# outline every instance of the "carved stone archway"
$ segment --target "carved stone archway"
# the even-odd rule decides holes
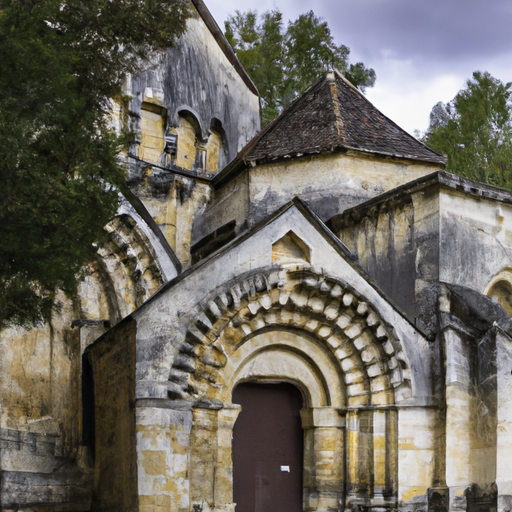
[[[191,474],[191,503],[208,503],[215,511],[233,510],[231,490],[231,433],[239,410],[231,402],[231,393],[237,383],[249,380],[268,379],[290,382],[298,386],[306,398],[307,406],[301,414],[305,431],[305,507],[309,510],[336,510],[342,498],[355,505],[393,507],[396,502],[397,468],[397,403],[411,396],[410,370],[400,342],[372,305],[346,284],[308,266],[250,275],[211,295],[182,321],[187,327],[184,341],[173,363],[168,386],[170,398],[191,400],[196,403],[192,433],[191,467],[199,467],[206,462],[210,464],[215,483],[205,495],[203,469],[199,475]]]

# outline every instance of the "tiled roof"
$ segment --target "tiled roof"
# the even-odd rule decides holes
[[[446,158],[432,150],[407,133],[373,106],[359,90],[352,85],[337,71],[327,73],[303,95],[284,110],[282,114],[263,129],[238,155],[216,179],[220,182],[237,168],[248,163],[261,163],[310,154],[338,150],[348,149],[445,165]]]

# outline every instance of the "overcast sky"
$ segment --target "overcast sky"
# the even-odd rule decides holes
[[[285,20],[295,20],[297,16],[310,10],[327,20],[337,43],[346,44],[351,50],[350,63],[361,61],[376,71],[377,81],[374,87],[366,91],[367,97],[385,114],[410,133],[416,130],[424,131],[428,127],[430,109],[439,101],[447,102],[454,97],[475,70],[486,71],[505,82],[512,81],[512,0],[279,0],[259,0],[255,2],[242,2],[234,0],[204,0],[223,31],[224,20],[237,9],[244,11],[256,8],[259,12],[279,8]]]

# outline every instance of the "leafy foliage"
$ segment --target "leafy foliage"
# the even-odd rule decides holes
[[[0,0],[0,213],[0,328],[9,325],[30,325],[49,317],[54,292],[58,287],[69,293],[74,292],[80,268],[95,256],[95,243],[102,239],[104,225],[114,216],[117,206],[117,188],[123,185],[125,171],[118,157],[128,142],[128,134],[116,134],[111,125],[110,111],[113,99],[120,101],[123,81],[127,73],[138,72],[141,63],[155,52],[169,47],[184,30],[189,11],[187,1],[176,0]]]
[[[237,11],[225,21],[226,37],[236,52],[238,57],[259,90],[262,101],[262,123],[267,124],[288,104],[303,93],[326,70],[337,68],[355,85],[362,88],[374,85],[376,77],[374,70],[366,67],[361,63],[348,65],[349,47],[335,43],[327,22],[315,15],[313,11],[301,15],[284,29],[281,11],[275,10],[264,13],[259,17],[256,11],[241,12]]]
[[[447,170],[458,175],[497,186],[512,188],[512,107],[511,103],[512,83],[503,83],[486,72],[476,72],[466,83],[466,88],[460,91],[451,102],[444,104],[440,102],[433,107],[430,116],[430,125],[423,139],[425,143],[435,150],[448,156]]]

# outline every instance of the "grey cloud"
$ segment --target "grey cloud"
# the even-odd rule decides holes
[[[315,8],[329,23],[338,40],[342,42],[348,41],[353,47],[361,45],[365,50],[357,49],[359,54],[364,53],[369,58],[379,58],[385,54],[400,59],[416,59],[436,61],[452,61],[481,58],[511,51],[512,33],[510,28],[512,21],[512,2],[505,0],[345,0],[334,3],[321,0]]]

